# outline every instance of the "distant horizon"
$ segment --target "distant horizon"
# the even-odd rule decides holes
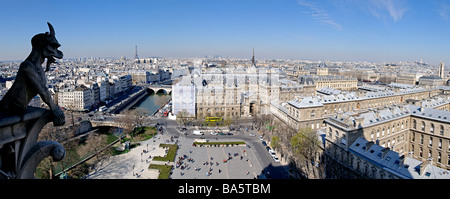
[[[0,15],[5,20],[0,21],[0,25],[5,31],[0,31],[0,60],[24,60],[31,50],[30,40],[34,35],[48,31],[46,22],[52,23],[56,32],[56,37],[61,44],[61,49],[67,57],[134,57],[135,45],[137,45],[139,57],[155,56],[160,57],[177,57],[182,58],[220,55],[224,57],[251,58],[252,48],[255,48],[256,59],[278,59],[384,63],[412,62],[422,60],[435,66],[441,62],[450,63],[450,18],[450,2],[443,0],[420,1],[416,0],[330,0],[326,1],[312,0],[202,0],[184,1],[180,0],[152,1],[135,0],[127,1],[110,0],[86,1],[48,1],[44,2],[25,0],[3,2],[4,8]]]
[[[379,64],[386,63],[384,64],[392,63],[390,64],[403,63],[413,63],[421,61],[420,60],[416,60],[394,61],[381,61],[377,62],[371,61],[362,61],[340,60],[328,60],[310,59],[306,59],[276,58],[255,58],[256,61],[261,60],[292,60],[299,61],[322,62],[340,62],[347,63],[345,62],[356,63],[366,63]],[[239,57],[224,56],[216,55],[205,55],[203,56],[181,57],[173,57],[151,56],[139,57],[139,59],[155,58],[176,59],[205,59],[206,57],[214,59],[218,57],[224,59],[238,59],[251,60],[251,58]],[[87,59],[91,58],[110,59],[120,59],[123,57],[100,56],[102,57],[92,56],[86,56],[88,57],[67,58],[63,58],[63,60],[68,60]],[[25,58],[20,60],[0,60],[0,63],[11,62],[23,62],[27,56]],[[430,64],[428,65],[436,66],[440,64],[440,62],[436,64],[427,62],[423,60],[422,61],[423,64]],[[124,57],[128,60],[134,60],[134,58]]]

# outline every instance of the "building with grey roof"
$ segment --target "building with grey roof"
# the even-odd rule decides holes
[[[400,155],[398,156],[407,156],[445,170],[450,169],[450,101],[442,98],[421,100],[418,106],[411,104],[400,104],[389,107],[376,109],[360,112],[347,112],[328,117],[325,121],[326,127],[325,139],[327,147],[336,149],[341,151],[341,154],[346,154],[355,143],[362,139],[367,140],[376,144],[379,148],[373,148],[373,154],[366,151],[358,154],[371,161],[371,163],[380,167],[381,159],[377,159],[376,155],[380,153],[376,151],[387,149]],[[407,178],[423,178],[422,174],[415,176],[410,176]],[[440,176],[437,174],[431,174],[427,176],[433,175]],[[343,159],[349,159],[348,155]],[[388,165],[382,165],[384,168]]]
[[[421,77],[420,77],[418,82],[419,86],[442,86],[444,84],[444,80],[441,77],[437,76],[423,76]]]
[[[361,176],[366,178],[377,179],[450,179],[450,171],[435,166],[428,161],[423,161],[407,156],[398,153],[389,149],[368,141],[363,138],[359,138],[348,148],[349,156],[349,167]]]
[[[324,87],[332,88],[345,91],[357,90],[358,89],[357,84],[358,80],[354,77],[350,77],[335,75],[327,75],[317,76],[307,75],[303,75],[298,77],[298,80],[300,84],[307,85],[316,85],[316,89],[320,89]]]

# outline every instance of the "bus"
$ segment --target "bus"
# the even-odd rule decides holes
[[[222,121],[222,117],[207,117],[204,119],[208,122],[211,122]]]

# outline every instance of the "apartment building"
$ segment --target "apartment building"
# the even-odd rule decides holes
[[[89,110],[94,103],[94,99],[93,90],[83,85],[79,85],[72,90],[70,89],[60,92],[58,92],[58,105],[63,108],[74,110],[81,111]]]

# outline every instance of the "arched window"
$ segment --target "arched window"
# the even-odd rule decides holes
[[[434,134],[434,125],[432,122],[430,125],[430,133]]]
[[[416,120],[413,120],[413,129],[416,129]]]
[[[440,125],[440,135],[444,135],[444,126],[442,125]]]
[[[312,110],[311,113],[311,118],[314,118],[316,116],[315,111],[316,110]]]
[[[421,130],[424,131],[425,131],[425,122],[423,120],[421,123]]]
[[[331,139],[332,135],[332,128],[330,126],[329,131],[329,133],[328,134]]]

